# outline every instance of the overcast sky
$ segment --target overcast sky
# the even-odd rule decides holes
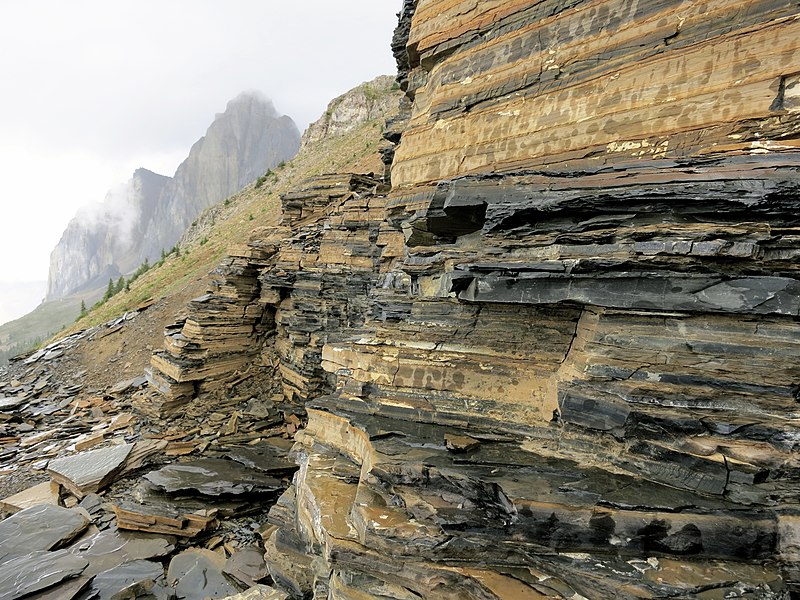
[[[401,0],[99,0],[0,0],[0,282],[43,280],[47,277],[49,254],[79,206],[102,201],[108,188],[127,180],[135,169],[142,166],[169,176],[228,101],[244,90],[259,90],[272,99],[278,111],[291,116],[301,129],[320,116],[329,100],[375,75],[395,72],[389,45]]]

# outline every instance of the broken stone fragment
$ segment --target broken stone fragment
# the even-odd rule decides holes
[[[286,593],[269,586],[263,585],[258,585],[248,589],[245,592],[224,598],[223,600],[286,600],[290,597]]]
[[[60,484],[50,481],[39,484],[0,501],[0,510],[12,513],[28,508],[42,504],[59,505]]]
[[[85,530],[89,522],[82,512],[46,504],[41,504],[21,511],[0,522],[0,561],[39,550],[50,550],[68,543]]]
[[[61,357],[64,353],[64,351],[60,349],[56,349],[46,352],[43,359],[48,361]]]
[[[89,494],[80,501],[79,506],[89,514],[93,518],[102,513],[103,511],[104,500],[96,494]]]
[[[82,596],[80,600],[120,600],[124,599],[171,600],[173,596],[165,584],[163,567],[158,563],[145,560],[136,560],[104,571],[95,576],[88,591]]]
[[[121,394],[130,389],[134,386],[134,379],[127,380],[121,381],[116,384],[109,389],[108,393],[112,395],[117,395]]]
[[[0,398],[0,411],[9,411],[18,408],[24,404],[28,399],[25,397],[15,396],[17,397],[4,397]]]
[[[223,598],[237,594],[238,590],[232,585],[222,573],[226,561],[224,555],[204,549],[191,548],[173,557],[170,562],[167,577],[168,584],[173,588],[179,598]]]
[[[162,558],[175,550],[174,539],[155,535],[147,535],[110,529],[95,534],[76,543],[68,549],[73,555],[80,556],[88,560],[89,565],[83,574],[94,575],[103,572],[123,564],[143,559]]]
[[[266,443],[255,446],[236,446],[225,451],[225,457],[245,466],[277,477],[283,475],[289,475],[298,469],[296,464],[288,459],[288,450]]]
[[[101,431],[94,434],[87,434],[76,441],[74,447],[77,452],[82,452],[103,443],[105,440],[106,431]]]
[[[274,403],[269,400],[264,400],[256,398],[251,398],[246,406],[244,410],[244,414],[247,415],[262,419],[269,417],[271,413],[271,409],[274,407]]]
[[[189,509],[183,509],[179,506],[172,506],[165,502],[155,505],[146,505],[127,501],[113,507],[119,529],[184,537],[193,537],[206,530],[216,525],[216,510],[197,510],[193,512]]]
[[[458,453],[461,452],[468,452],[479,447],[481,441],[466,435],[459,435],[450,433],[446,433],[444,437],[445,437],[446,446],[448,450]]]
[[[173,493],[191,491],[208,496],[233,495],[276,492],[284,488],[281,481],[235,462],[222,459],[205,458],[190,462],[169,465],[145,475],[145,479],[168,493]]]
[[[47,472],[56,481],[68,489],[80,499],[86,494],[96,492],[114,481],[122,470],[125,462],[134,446],[133,444],[123,444],[116,446],[88,451],[51,461],[48,466]]]
[[[228,559],[223,570],[225,574],[244,587],[253,587],[260,581],[264,580],[269,574],[264,557],[264,552],[259,546],[249,546],[233,553]]]
[[[0,600],[16,600],[46,589],[63,581],[80,575],[89,563],[84,558],[74,556],[63,550],[52,552],[38,550],[30,553],[12,558],[4,562],[0,562]]]
[[[25,600],[73,600],[82,597],[82,592],[87,589],[93,578],[83,574],[76,578],[67,580],[43,591],[30,596],[26,596]]]
[[[114,431],[128,427],[135,423],[136,419],[134,415],[130,413],[120,413],[115,415],[109,425],[110,430]]]

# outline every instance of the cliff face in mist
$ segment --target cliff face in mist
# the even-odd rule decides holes
[[[153,260],[160,256],[161,250],[170,248],[200,212],[234,193],[277,164],[294,156],[299,147],[300,134],[292,119],[278,114],[271,102],[258,95],[246,93],[229,102],[225,112],[217,116],[204,137],[197,141],[172,178],[139,169],[125,185],[109,192],[103,204],[95,209],[84,209],[71,221],[51,255],[47,292],[47,299],[59,298],[87,288],[102,286],[107,280],[132,271],[146,259]]]
[[[94,284],[99,285],[110,277],[115,278],[135,265],[139,257],[133,237],[140,237],[144,230],[141,216],[153,213],[160,197],[170,182],[170,178],[139,168],[127,183],[117,189],[109,191],[102,205],[94,209],[89,208],[81,209],[70,222],[59,243],[51,253],[47,292],[47,299],[59,298]]]

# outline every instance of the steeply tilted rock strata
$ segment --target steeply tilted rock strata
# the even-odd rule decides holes
[[[796,2],[731,3],[406,1],[394,45],[412,111],[393,158],[392,189],[346,174],[314,180],[284,198],[284,228],[253,237],[271,248],[268,263],[254,262],[247,302],[274,317],[274,332],[249,339],[229,360],[278,360],[286,398],[305,403],[309,421],[294,450],[301,469],[270,515],[277,529],[266,546],[271,576],[296,597],[494,598],[787,597],[800,591],[799,353],[800,345],[799,125],[796,98],[800,53]]]

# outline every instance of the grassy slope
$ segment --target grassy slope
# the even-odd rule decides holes
[[[31,312],[18,319],[6,323],[0,326],[0,354],[17,345],[17,353],[26,347],[30,348],[52,336],[56,332],[72,323],[80,312],[81,300],[90,305],[102,295],[103,290],[91,290],[83,293],[52,301],[42,303]]]

